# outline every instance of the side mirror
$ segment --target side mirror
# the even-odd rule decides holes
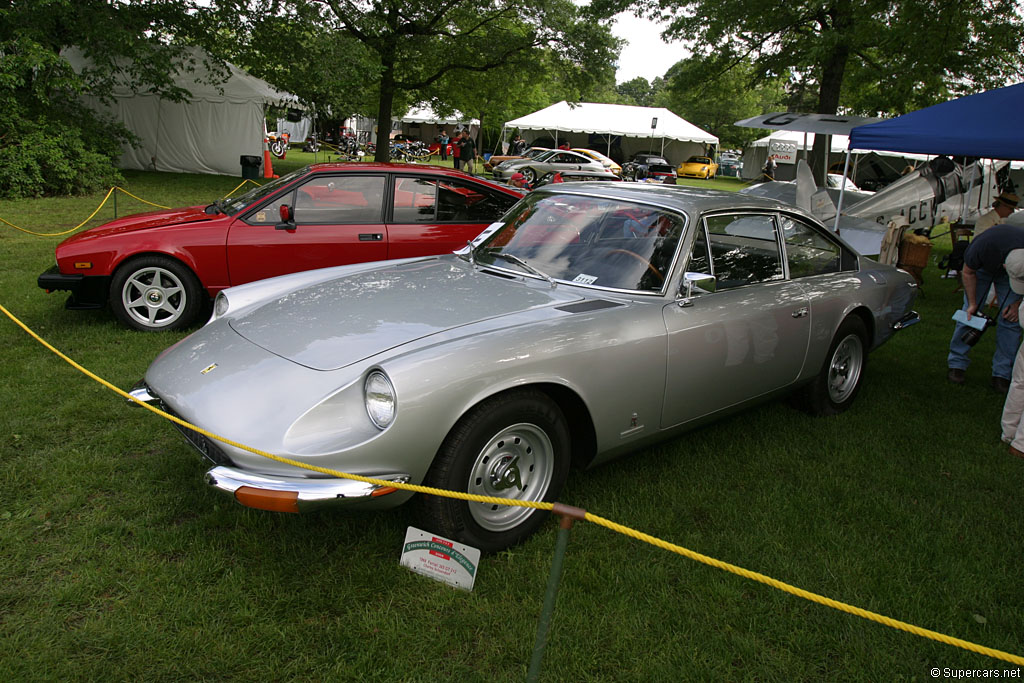
[[[695,295],[715,293],[717,280],[714,276],[706,273],[685,272],[683,282],[683,294],[677,303],[681,307],[693,306],[693,299]]]
[[[276,230],[294,230],[296,227],[292,207],[286,204],[282,204],[279,208],[279,212],[280,222],[274,226]]]

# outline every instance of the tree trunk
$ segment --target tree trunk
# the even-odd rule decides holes
[[[379,162],[386,162],[390,160],[390,137],[393,102],[395,91],[395,84],[394,61],[384,61],[380,85],[380,90],[377,114],[377,140],[374,161]]]
[[[830,12],[831,33],[839,37],[832,52],[822,65],[817,113],[835,115],[838,110],[843,79],[850,52],[850,46],[842,38],[852,27],[854,21],[849,1],[841,1]],[[810,165],[815,177],[825,186],[828,170],[828,154],[830,146],[830,136],[817,133],[812,150]]]

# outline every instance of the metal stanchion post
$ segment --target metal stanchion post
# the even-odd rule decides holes
[[[576,519],[584,520],[586,513],[583,509],[556,503],[553,507],[553,513],[560,516],[560,523],[554,555],[536,635],[535,642],[527,677],[528,683],[536,683],[539,679],[541,667],[556,599],[563,566],[565,553],[569,538],[569,533]]]
[[[117,202],[117,189],[112,193],[113,200],[114,218],[117,219],[118,215]]]

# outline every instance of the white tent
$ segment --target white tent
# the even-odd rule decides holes
[[[140,148],[125,147],[118,165],[123,168],[175,172],[240,175],[240,155],[262,156],[265,127],[265,106],[270,105],[299,107],[293,96],[275,89],[265,82],[229,64],[230,75],[226,81],[217,85],[206,84],[210,71],[203,62],[209,57],[199,48],[190,48],[193,71],[179,72],[175,78],[176,84],[192,93],[188,103],[175,103],[146,92],[137,92],[124,85],[115,88],[113,106],[106,106],[93,97],[84,98],[87,105],[121,122],[142,141]],[[78,71],[87,63],[80,51],[74,49],[63,52],[64,58]]]
[[[798,158],[806,158],[814,143],[815,133],[792,130],[779,130],[746,145],[743,155],[743,177],[749,179],[759,177],[769,154],[774,154],[779,164],[795,164]],[[886,152],[877,152],[874,156],[890,158],[887,164],[894,173],[898,174],[904,167],[928,159],[926,155]],[[849,136],[836,134],[831,136],[829,153],[844,158],[849,144]],[[857,168],[862,161],[855,157],[852,175],[856,183],[857,177]],[[794,176],[781,168],[777,176],[783,179]],[[866,153],[857,156],[869,157]]]
[[[411,110],[398,120],[393,123],[392,130],[393,134],[401,132],[429,143],[434,140],[442,128],[450,135],[457,130],[468,129],[475,139],[478,135],[480,124],[479,119],[470,119],[458,111],[454,111],[448,116],[439,116],[428,105],[421,105]]]
[[[708,145],[718,145],[718,138],[692,124],[665,108],[657,108],[595,103],[570,104],[562,101],[544,109],[505,123],[506,128],[524,131],[547,131],[553,133],[556,143],[561,139],[568,140],[572,146],[586,146],[596,140],[604,143],[604,152],[610,156],[614,139],[620,137],[623,156],[639,151],[657,150],[658,145],[663,153],[667,145],[672,146],[679,161],[688,156],[704,152]]]

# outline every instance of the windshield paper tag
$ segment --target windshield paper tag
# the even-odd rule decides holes
[[[474,239],[472,241],[473,246],[477,246],[505,224],[502,222],[494,222],[488,226]]]
[[[572,282],[580,284],[589,285],[594,283],[599,278],[596,276],[592,276],[585,274],[580,274],[574,278]]]

